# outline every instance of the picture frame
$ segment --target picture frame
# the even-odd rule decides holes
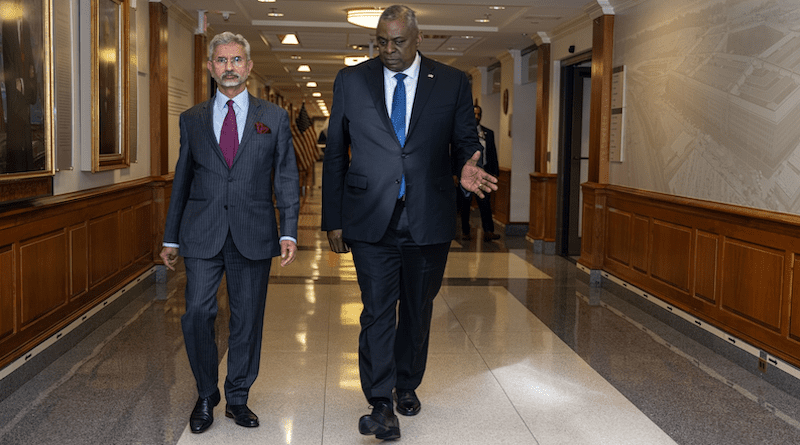
[[[51,183],[54,173],[53,95],[52,32],[52,0],[9,0],[0,3],[0,37],[2,48],[0,87],[0,177],[1,201],[15,200],[49,193],[45,187],[29,185]],[[20,192],[11,193],[10,187]],[[22,183],[27,184],[20,189]]]
[[[130,167],[130,139],[128,123],[130,79],[129,73],[130,35],[130,0],[91,0],[92,62],[92,172],[126,168]]]

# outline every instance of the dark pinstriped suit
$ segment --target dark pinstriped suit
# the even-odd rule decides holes
[[[263,316],[271,258],[281,254],[275,207],[280,211],[280,235],[296,238],[299,207],[299,183],[287,112],[275,104],[249,96],[249,109],[241,141],[231,168],[226,163],[213,130],[213,98],[182,113],[180,117],[180,154],[176,168],[164,237],[165,243],[179,243],[187,273],[187,311],[182,320],[187,350],[201,398],[209,397],[217,390],[217,350],[213,323],[217,312],[216,290],[225,271],[231,311],[231,330],[229,341],[228,374],[225,385],[226,400],[231,405],[246,404],[248,392],[258,373]],[[270,132],[256,131],[256,123],[264,124]],[[273,205],[273,191],[278,203]]]

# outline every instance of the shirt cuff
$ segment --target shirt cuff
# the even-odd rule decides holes
[[[165,242],[161,244],[163,245],[161,246],[166,247],[170,247],[179,248],[179,244],[175,243],[169,243]]]
[[[282,236],[281,238],[280,236],[280,241],[287,240],[289,240],[297,244],[297,240],[293,237],[287,236]]]

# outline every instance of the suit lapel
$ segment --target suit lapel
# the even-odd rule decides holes
[[[239,157],[243,150],[247,149],[249,141],[252,137],[255,131],[255,124],[257,120],[261,115],[261,105],[252,95],[248,94],[249,105],[248,108],[248,112],[242,137],[238,150],[234,158],[234,164]]]
[[[417,89],[414,100],[411,117],[407,134],[407,141],[411,136],[415,126],[420,119],[424,108],[434,88],[435,80],[434,69],[433,64],[429,63],[429,59],[422,57],[420,67],[417,85]]]
[[[383,65],[377,57],[368,63],[367,81],[369,90],[376,110],[378,110],[379,117],[391,135],[395,135],[394,130],[386,106],[384,79]],[[399,146],[399,141],[395,138]]]
[[[227,166],[227,163],[221,150],[217,137],[214,133],[213,118],[213,110],[215,98],[213,95],[212,98],[205,102],[202,112],[203,112],[203,120],[207,125],[204,125],[207,138],[209,139],[212,150],[221,162]]]

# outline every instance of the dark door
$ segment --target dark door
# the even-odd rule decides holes
[[[560,123],[561,144],[559,152],[558,201],[558,209],[556,231],[556,251],[559,255],[574,257],[581,255],[581,234],[582,198],[580,184],[585,181],[586,168],[588,164],[588,125],[591,71],[589,62],[585,60],[562,68],[562,86],[561,99],[562,109]]]

